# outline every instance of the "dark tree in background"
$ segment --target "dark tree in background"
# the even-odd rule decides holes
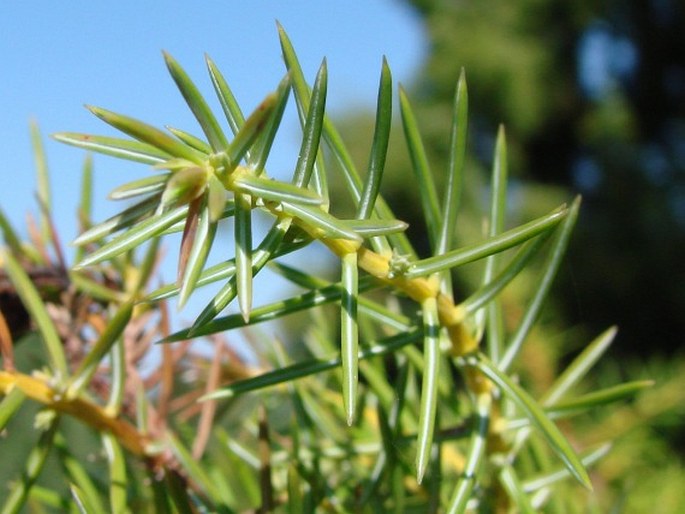
[[[559,304],[566,319],[583,325],[595,334],[613,322],[621,327],[620,351],[636,354],[653,353],[656,348],[669,354],[680,348],[685,321],[685,4],[675,0],[613,2],[517,0],[508,2],[489,0],[470,2],[412,0],[412,5],[424,21],[430,43],[429,56],[411,89],[420,120],[428,130],[427,144],[434,164],[445,158],[447,142],[442,139],[460,68],[465,67],[469,86],[471,120],[470,145],[485,162],[489,161],[498,122],[507,124],[512,179],[526,184],[537,183],[538,198],[559,187],[584,196],[583,208],[566,267],[557,287]]]

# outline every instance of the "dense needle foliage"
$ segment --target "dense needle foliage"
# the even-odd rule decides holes
[[[327,73],[325,60],[311,85],[306,81],[287,35],[279,28],[287,74],[273,92],[245,118],[223,75],[208,57],[207,66],[222,112],[217,115],[172,56],[164,55],[169,72],[200,126],[202,138],[181,129],[160,130],[136,119],[93,106],[89,110],[119,132],[114,137],[60,132],[55,139],[84,149],[142,163],[145,175],[110,192],[110,199],[131,201],[120,213],[102,222],[91,221],[90,160],[85,164],[75,265],[67,264],[51,218],[46,169],[39,172],[41,219],[30,242],[22,242],[2,215],[0,221],[6,245],[1,256],[3,307],[0,328],[2,352],[0,423],[10,442],[36,426],[36,441],[23,457],[25,468],[2,492],[3,512],[45,508],[86,512],[271,512],[557,512],[592,501],[592,482],[586,470],[611,449],[609,439],[589,446],[568,421],[562,431],[557,422],[632,396],[650,383],[641,380],[589,391],[579,384],[615,338],[614,327],[599,335],[535,396],[517,371],[521,352],[538,319],[569,240],[581,204],[578,198],[518,227],[507,224],[507,166],[505,132],[500,128],[493,160],[488,220],[478,241],[456,241],[467,141],[468,92],[464,73],[456,80],[448,167],[436,186],[408,96],[400,88],[399,103],[406,144],[414,170],[431,256],[420,258],[406,234],[401,212],[393,213],[380,194],[390,134],[394,90],[389,66],[383,62],[374,132],[367,168],[361,173],[325,111]],[[273,180],[267,171],[269,153],[288,101],[295,101],[302,129],[302,144],[290,181]],[[174,297],[182,307],[200,286],[213,285],[216,294],[187,329],[171,332],[167,300]],[[255,329],[243,332],[251,351],[238,351],[231,332],[296,313],[307,315],[306,329],[274,339]],[[253,306],[253,278],[260,273],[273,273],[292,283],[297,293],[270,304]],[[155,288],[162,239],[180,231],[176,282]],[[531,268],[537,272],[528,302],[507,313],[499,294]],[[340,262],[338,281],[312,274],[311,254],[302,250],[314,243],[324,246]],[[479,286],[470,291],[454,290],[454,271],[478,261]],[[210,255],[225,224],[231,229],[235,252],[212,265]],[[330,181],[346,184],[347,196],[328,194]],[[262,238],[252,229],[265,218],[271,221]],[[29,343],[39,355],[22,352]],[[352,212],[345,220],[331,212]]]

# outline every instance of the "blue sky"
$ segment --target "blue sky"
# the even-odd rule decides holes
[[[31,118],[38,122],[43,132],[52,179],[53,200],[57,223],[66,241],[76,236],[75,211],[83,152],[50,140],[47,135],[61,130],[105,134],[113,132],[82,107],[91,103],[159,125],[167,124],[198,132],[165,68],[160,50],[170,51],[209,97],[213,94],[204,66],[203,54],[208,53],[227,77],[245,111],[249,111],[277,84],[284,72],[275,24],[278,19],[290,35],[311,81],[324,55],[329,61],[329,111],[343,113],[345,106],[374,106],[381,59],[386,54],[396,81],[408,81],[417,68],[426,48],[420,23],[403,3],[389,0],[307,2],[298,0],[264,1],[144,2],[129,0],[114,2],[71,1],[55,2],[25,1],[0,3],[0,54],[2,65],[0,88],[0,139],[4,161],[0,175],[0,206],[21,230],[27,210],[37,212],[33,198],[35,182],[28,127]],[[116,185],[145,173],[141,166],[95,155],[96,220],[112,214],[119,207],[103,198]],[[286,125],[294,130],[281,137],[282,144],[273,167],[291,168],[295,157],[288,153],[297,147],[296,121],[292,117]]]

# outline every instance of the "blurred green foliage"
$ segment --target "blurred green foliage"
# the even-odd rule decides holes
[[[447,142],[444,137],[453,90],[453,78],[464,66],[471,88],[471,146],[483,162],[488,160],[498,122],[508,126],[511,175],[525,184],[535,184],[535,198],[522,194],[517,205],[521,208],[561,188],[583,194],[583,211],[571,246],[567,269],[557,286],[557,298],[565,319],[588,328],[591,334],[614,322],[622,328],[621,343],[614,352],[645,355],[657,350],[672,354],[682,349],[682,335],[685,331],[685,184],[685,14],[685,5],[678,0],[608,1],[531,0],[463,2],[444,0],[409,0],[426,28],[430,52],[410,88],[428,147],[437,169],[445,159]]]
[[[467,2],[409,0],[425,28],[429,42],[427,59],[408,86],[433,171],[447,167],[449,117],[454,90],[453,77],[465,68],[470,87],[470,125],[466,188],[458,228],[461,238],[475,237],[487,199],[487,176],[497,123],[506,124],[511,180],[509,215],[513,221],[544,212],[572,191],[583,194],[583,208],[566,260],[545,311],[545,328],[531,353],[528,367],[532,383],[542,384],[557,362],[565,360],[576,336],[595,333],[612,322],[621,330],[611,353],[616,360],[603,368],[602,375],[635,378],[660,377],[657,388],[648,393],[639,404],[614,414],[606,428],[627,434],[602,467],[617,512],[649,512],[659,505],[658,512],[681,512],[685,504],[680,485],[685,475],[683,460],[685,442],[682,368],[682,336],[685,324],[685,152],[685,5],[678,1],[608,2],[523,0]],[[408,232],[421,253],[428,250],[416,189],[407,186],[412,175],[410,160],[399,143],[402,129],[397,122],[391,137],[390,168],[383,191],[391,206],[402,206],[410,225]],[[372,122],[371,116],[359,111],[339,121],[348,140],[362,166]],[[503,296],[512,308],[528,294],[523,285]],[[469,268],[459,273],[456,281],[467,289],[478,277]],[[547,351],[554,355],[547,363],[538,360]]]

